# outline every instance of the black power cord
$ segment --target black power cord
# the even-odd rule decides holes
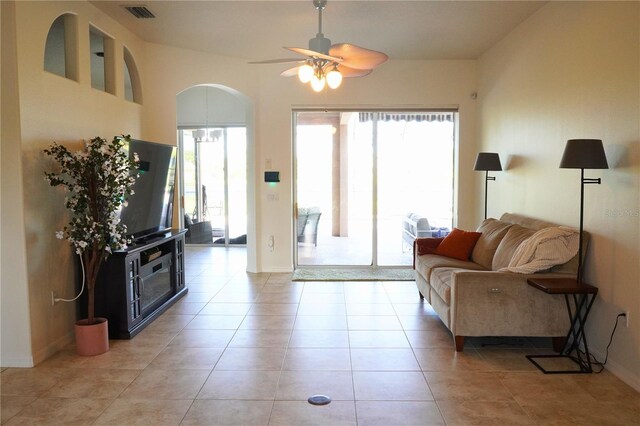
[[[603,371],[608,359],[609,349],[612,343],[613,338],[618,324],[618,320],[622,317],[626,317],[626,313],[621,313],[616,316],[615,324],[611,333],[609,342],[606,348],[606,353],[605,357],[604,362],[598,361],[596,357],[590,353],[589,355],[589,359],[592,365],[601,367],[598,371],[593,370],[597,375]],[[585,355],[585,353],[578,349],[578,350],[581,355]]]

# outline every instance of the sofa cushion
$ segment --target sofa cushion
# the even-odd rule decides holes
[[[421,256],[417,256],[415,268],[418,273],[428,282],[430,282],[430,275],[435,268],[449,267],[452,268],[460,268],[472,270],[486,270],[483,266],[477,264],[470,261],[463,261],[434,254],[429,254]]]
[[[435,250],[437,254],[461,260],[468,260],[472,250],[481,234],[478,232],[463,231],[455,227],[450,234],[439,244]]]
[[[452,277],[452,271],[458,268],[438,268],[433,271],[430,280],[430,284],[432,288],[444,302],[448,305],[450,305],[451,299],[451,292],[450,285]]]
[[[536,219],[518,214],[512,213],[504,213],[500,218],[501,221],[519,225],[526,228],[531,229],[535,231],[539,230],[543,228],[554,226],[558,226],[558,224],[553,223],[538,219]]]
[[[530,274],[545,270],[549,270],[553,267],[559,265],[564,264],[573,258],[578,251],[579,241],[579,234],[576,229],[565,227],[547,227],[535,232],[531,237],[524,240],[515,251],[507,268],[498,270],[524,274]]]
[[[557,226],[557,224],[513,213],[504,213],[500,218],[501,221],[512,223],[536,230],[536,231],[546,227]],[[577,254],[575,257],[565,264],[555,266],[551,270],[552,272],[567,273],[574,274],[577,272],[578,260]],[[583,243],[583,254],[587,250],[589,238],[589,233],[584,230],[582,235]]]
[[[492,264],[492,270],[496,271],[502,268],[507,267],[517,247],[526,239],[535,233],[535,230],[514,224],[508,230],[496,249]]]
[[[512,224],[495,219],[491,218],[484,220],[477,231],[482,233],[473,250],[471,256],[472,261],[479,264],[488,269],[492,268],[492,263],[494,255],[499,244]]]

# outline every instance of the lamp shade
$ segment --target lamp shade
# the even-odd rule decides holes
[[[474,168],[475,171],[502,171],[500,160],[498,153],[480,152],[477,156]]]
[[[567,141],[563,155],[560,164],[560,168],[593,169],[608,169],[608,165],[602,141],[598,139],[571,139]]]

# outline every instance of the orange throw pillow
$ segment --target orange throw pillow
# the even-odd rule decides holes
[[[435,250],[435,253],[444,256],[461,260],[468,260],[471,253],[477,241],[481,235],[481,232],[470,232],[461,230],[455,227],[450,234],[444,238],[444,240],[439,244]]]

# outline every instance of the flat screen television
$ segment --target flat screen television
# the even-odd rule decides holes
[[[127,201],[127,206],[123,207],[120,214],[121,222],[127,226],[127,236],[135,242],[139,242],[145,238],[163,232],[172,227],[172,220],[176,166],[176,147],[164,144],[138,140],[131,140],[126,148],[131,159],[136,152],[139,159],[139,175],[133,187],[134,194],[130,195]]]

